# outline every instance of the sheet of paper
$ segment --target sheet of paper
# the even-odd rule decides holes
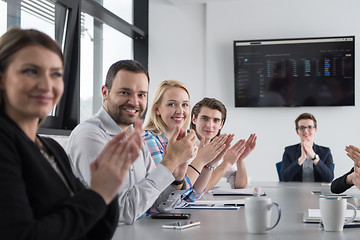
[[[320,209],[308,209],[308,214],[309,218],[319,218],[320,220],[321,216]],[[353,210],[347,209],[346,212],[346,216],[347,218],[351,218],[353,215]],[[360,221],[360,210],[357,210],[357,215],[355,219],[355,220]]]
[[[236,199],[234,200],[200,200],[193,202],[184,202],[182,203],[178,206],[175,208],[182,209],[230,209],[228,210],[234,209],[234,210],[238,209],[245,204],[245,199]]]
[[[235,195],[252,196],[253,194],[253,190],[252,188],[238,189],[232,189],[218,188],[220,189],[215,189],[212,191],[213,195]],[[263,192],[261,192],[261,195],[265,195],[265,193]]]

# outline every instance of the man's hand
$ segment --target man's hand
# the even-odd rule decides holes
[[[352,145],[348,145],[350,146],[346,146],[345,151],[347,152],[347,156],[354,161],[354,164],[359,167],[360,167],[360,148],[356,147]]]
[[[255,134],[251,134],[247,140],[245,145],[245,149],[238,159],[240,161],[244,160],[254,149],[256,145],[257,136]]]
[[[230,134],[226,135],[228,136],[226,141],[225,144],[226,146],[225,147],[216,157],[209,165],[212,166],[223,158],[229,148],[230,148],[232,140],[233,140],[234,136],[234,134]]]
[[[234,163],[238,161],[241,155],[242,155],[246,148],[246,143],[245,139],[241,139],[233,145],[225,154],[223,162],[228,165],[228,168],[232,166]]]
[[[353,183],[359,190],[360,188],[360,168],[356,165],[354,165],[354,171],[355,175],[354,173]]]
[[[226,142],[228,138],[229,137],[225,134],[219,135],[221,136],[216,137],[210,142],[206,144],[205,145],[204,138],[201,140],[197,155],[196,154],[196,159],[200,160],[204,166],[209,163],[210,167],[211,166],[215,164],[218,160],[216,162],[212,161],[226,148]]]
[[[188,163],[186,162],[180,165],[176,168],[175,169],[173,173],[173,175],[176,181],[180,181],[184,179],[185,178],[186,170],[187,172]]]

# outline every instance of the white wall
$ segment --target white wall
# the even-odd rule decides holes
[[[228,107],[228,118],[223,131],[236,133],[235,139],[246,138],[252,131],[258,135],[257,147],[246,161],[248,173],[252,181],[277,181],[275,163],[281,160],[284,148],[288,145],[298,143],[299,139],[294,129],[294,119],[303,112],[309,112],[314,114],[318,121],[318,133],[314,141],[318,144],[330,147],[334,158],[335,165],[335,177],[340,176],[351,168],[352,162],[346,157],[344,149],[346,145],[351,144],[360,146],[360,123],[360,98],[356,97],[356,107],[308,107],[286,108],[234,108],[233,40],[327,36],[350,35],[360,36],[360,29],[357,25],[360,21],[360,0],[301,0],[260,0],[210,1],[204,4],[176,4],[176,0],[150,0],[149,35],[149,68],[151,80],[150,93],[152,93],[158,84],[164,79],[176,79],[184,82],[190,88],[192,105],[205,96],[214,97],[222,101]],[[357,64],[356,73],[356,95],[359,91],[359,64]],[[356,63],[359,63],[359,44],[356,38]]]

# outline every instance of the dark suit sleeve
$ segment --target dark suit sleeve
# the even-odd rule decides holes
[[[298,165],[297,160],[294,156],[295,148],[296,147],[286,147],[283,155],[282,162],[281,174],[283,181],[287,182],[290,181],[300,181],[300,179],[295,179],[295,176],[301,173],[302,167]]]
[[[354,168],[352,168],[349,172],[338,178],[334,180],[331,184],[331,192],[338,194],[345,192],[345,191],[353,186],[353,184],[350,184],[350,185],[346,183],[346,177],[350,174],[354,172]]]
[[[45,160],[37,153],[29,151],[24,153],[31,144],[27,143],[28,139],[20,138],[13,134],[9,134],[12,130],[7,130],[6,127],[0,127],[0,187],[1,191],[0,198],[0,233],[1,239],[14,239],[18,240],[29,239],[46,240],[55,239],[59,240],[92,239],[110,239],[117,225],[116,216],[118,212],[116,199],[107,207],[101,196],[89,189],[85,189],[77,179],[70,173],[73,178],[69,180],[71,186],[76,186],[74,190],[75,194],[70,197],[69,192],[64,191],[64,185],[58,184],[54,184],[49,188],[49,183],[61,183],[61,181],[54,171],[49,171],[38,167],[37,163]],[[50,194],[43,189],[54,189]],[[66,157],[60,161],[68,161]],[[34,187],[35,180],[38,184]]]
[[[119,218],[119,211],[118,198],[116,197],[106,208],[105,214],[97,221],[95,226],[91,228],[87,235],[86,239],[92,239],[96,240],[101,239],[110,239],[115,231],[118,224]],[[68,174],[68,179],[75,183],[76,192],[80,192],[86,190],[85,186],[82,183],[78,178],[75,178],[67,155],[64,150],[57,142],[50,138],[47,138],[43,140],[48,143],[48,146],[52,151],[55,155],[64,160],[61,164],[66,171],[64,171]],[[99,195],[95,193],[100,199],[103,204],[103,199]]]
[[[117,227],[119,219],[119,206],[118,199],[117,197],[107,206],[105,214],[96,222],[95,226],[91,228],[89,232],[86,235],[86,239],[91,240],[107,239],[111,239]],[[78,188],[83,189],[84,187],[82,183],[77,178],[77,182]]]
[[[316,153],[317,151],[320,158],[320,160],[316,166],[314,164],[315,179],[316,181],[321,182],[330,182],[332,181],[334,177],[333,166],[333,160],[332,155],[329,148],[325,147],[317,147],[319,148],[315,150]]]

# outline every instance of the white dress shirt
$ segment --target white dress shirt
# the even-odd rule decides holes
[[[123,184],[118,192],[119,200],[120,214],[119,221],[128,224],[132,224],[151,207],[155,207],[159,212],[170,212],[177,204],[181,200],[181,196],[184,190],[177,190],[170,185],[175,180],[171,172],[164,166],[160,163],[157,167],[151,157],[147,145],[143,143],[140,155],[131,166]],[[73,164],[74,172],[89,185],[91,176],[90,171],[90,164],[100,153],[108,141],[109,141],[116,135],[122,132],[120,128],[102,106],[99,111],[93,116],[84,122],[78,125],[72,132],[67,143],[66,150]]]

